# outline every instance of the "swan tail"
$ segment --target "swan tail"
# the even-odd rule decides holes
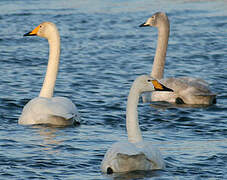
[[[80,120],[81,118],[79,113],[74,113],[76,114],[69,114],[64,116],[65,121],[73,122],[74,125],[79,125],[80,124]]]

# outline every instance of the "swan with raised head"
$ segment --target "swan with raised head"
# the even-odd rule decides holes
[[[173,103],[182,104],[201,104],[208,105],[212,104],[216,102],[216,95],[211,92],[207,83],[203,80],[199,78],[186,77],[178,78],[169,78],[163,79],[165,61],[168,44],[169,35],[170,27],[168,18],[166,14],[162,12],[158,12],[148,18],[146,22],[140,25],[140,27],[151,26],[155,26],[158,30],[158,38],[156,52],[154,60],[152,69],[151,76],[161,81],[165,85],[170,88],[174,90],[174,92],[165,93],[161,92],[154,92],[151,96],[147,94],[150,97],[145,97],[146,101],[165,101]]]
[[[19,124],[29,125],[38,124],[66,125],[71,125],[75,123],[79,120],[79,115],[76,107],[70,99],[63,97],[53,97],[55,83],[58,71],[59,60],[60,52],[60,38],[58,30],[55,24],[50,22],[43,22],[32,31],[23,35],[26,36],[39,36],[47,39],[49,43],[49,59],[46,73],[44,81],[39,96],[29,101],[24,107],[21,115],[19,119]]]
[[[126,172],[138,170],[147,170],[162,169],[166,166],[159,150],[153,146],[150,142],[145,142],[143,140],[139,126],[137,108],[139,100],[140,94],[144,92],[157,91],[172,91],[172,90],[164,86],[154,79],[148,75],[143,75],[136,78],[132,85],[128,96],[126,114],[126,125],[128,136],[128,141],[124,142],[118,142],[112,145],[112,147],[107,151],[103,160],[101,166],[102,171],[108,174],[119,172]]]

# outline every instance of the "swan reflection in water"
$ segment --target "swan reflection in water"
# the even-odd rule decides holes
[[[49,152],[47,153],[54,154],[59,153],[60,151],[57,147],[63,143],[64,141],[64,139],[60,138],[58,139],[59,136],[64,138],[63,133],[60,128],[51,126],[43,125],[35,125],[31,127],[37,130],[36,131],[40,136],[40,143],[39,145],[43,148],[41,149]]]

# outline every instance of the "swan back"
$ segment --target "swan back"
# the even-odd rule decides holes
[[[162,79],[162,83],[169,87],[170,88],[174,89],[174,93],[168,93],[156,92],[152,93],[152,100],[155,101],[167,101],[172,103],[181,103],[188,104],[205,105],[214,104],[216,100],[216,94],[212,93],[210,89],[209,90],[209,85],[203,80],[199,78],[183,77],[179,77],[181,78],[170,78]],[[178,102],[177,99],[179,100],[179,97],[182,101],[183,102]]]
[[[29,125],[34,124],[48,124],[64,126],[67,125],[71,125],[75,122],[79,121],[79,116],[78,111],[76,107],[72,102],[72,101],[64,97],[56,97],[50,98],[40,97],[36,97],[27,103],[23,109],[23,111],[19,119],[19,124]]]
[[[152,145],[152,144],[153,143],[141,141],[143,142],[134,143],[126,142],[118,142],[112,145],[112,147],[107,151],[103,160],[101,166],[102,171],[107,173],[110,174],[114,172],[126,172],[138,170],[148,170],[161,169],[165,168],[165,164],[161,154],[158,148]]]

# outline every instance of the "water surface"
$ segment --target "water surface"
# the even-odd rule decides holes
[[[100,1],[102,0],[72,1],[43,0],[29,1],[1,0],[0,5],[0,20],[1,24],[0,39],[0,107],[0,179],[64,179],[128,179],[133,178],[152,179],[227,179],[227,80],[226,48],[227,38],[227,2],[223,0],[210,1],[170,0],[160,2],[152,0]],[[147,104],[139,104],[139,118],[144,139],[152,142],[160,148],[164,157],[167,166],[165,170],[148,172],[137,172],[107,176],[101,173],[100,164],[106,151],[114,142],[127,139],[125,127],[125,114],[126,100],[131,83],[139,74],[150,74],[156,46],[157,32],[156,28],[138,28],[140,24],[157,11],[165,11],[169,16],[171,28],[165,71],[165,76],[186,76],[201,77],[210,83],[211,88],[217,95],[217,104],[212,106],[200,108],[191,107],[185,108],[174,107],[168,108],[151,106]],[[18,125],[18,118],[24,105],[39,94],[46,68],[48,53],[48,44],[46,40],[36,37],[23,37],[23,34],[31,30],[43,21],[50,21],[56,23],[59,29],[61,37],[61,56],[59,73],[55,90],[55,95],[68,97],[77,105],[82,117],[82,121],[80,127],[72,127],[58,128],[41,126],[24,126]]]

